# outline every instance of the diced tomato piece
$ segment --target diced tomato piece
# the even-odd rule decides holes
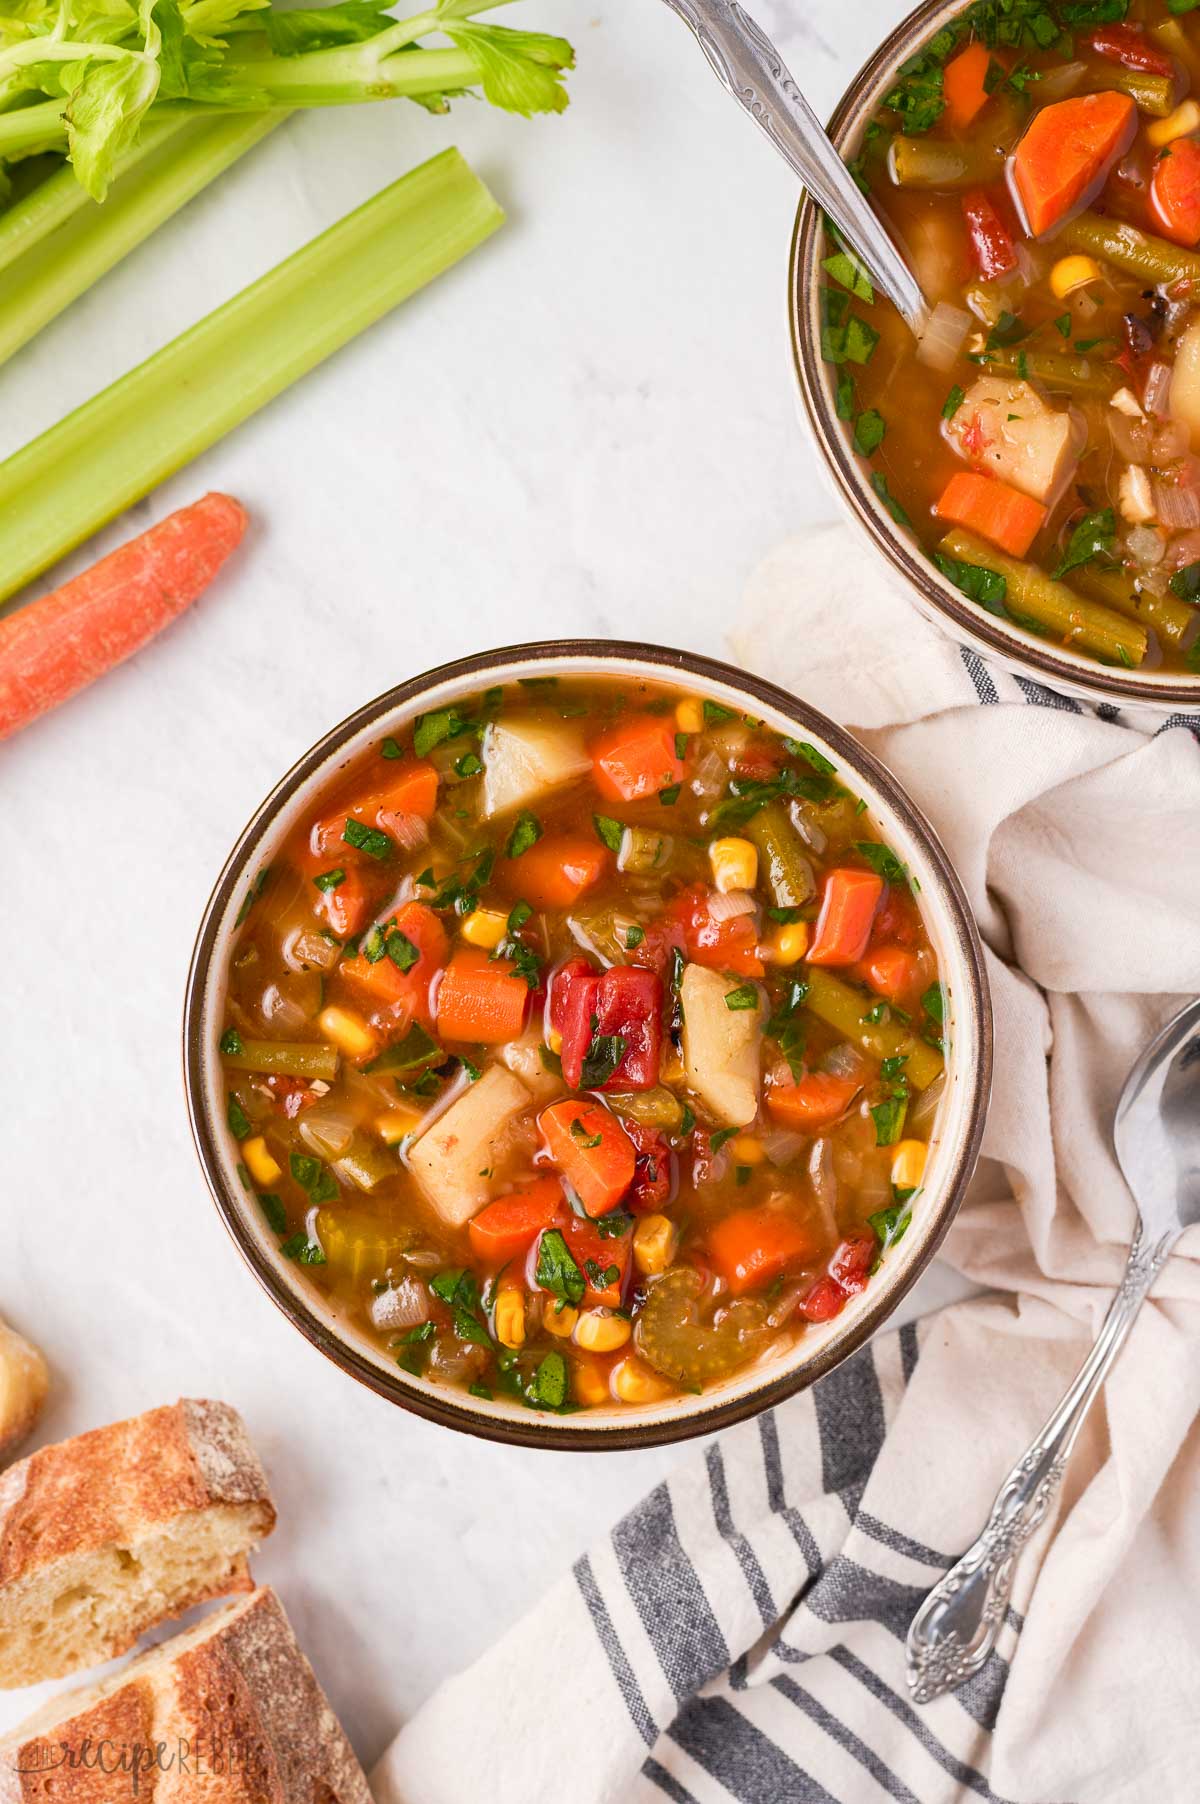
[[[1112,166],[1130,146],[1137,131],[1137,108],[1130,96],[1111,90],[1064,99],[1037,110],[1016,148],[1011,163],[1012,177],[1031,235],[1040,237],[1099,189]]]
[[[946,63],[943,73],[942,90],[947,121],[958,130],[966,130],[989,98],[986,85],[991,55],[982,43],[974,41]]]
[[[1151,215],[1156,229],[1172,241],[1191,247],[1200,242],[1200,144],[1194,138],[1182,138],[1173,142],[1155,161],[1151,178],[1149,202]]]
[[[834,1318],[843,1308],[847,1300],[847,1294],[833,1278],[825,1276],[818,1280],[798,1306],[799,1313],[812,1323],[822,1323]]]
[[[484,950],[465,947],[454,954],[444,971],[436,995],[437,1031],[445,1040],[486,1044],[501,1044],[520,1036],[531,996],[524,979],[516,975],[511,961],[491,958]]]
[[[757,933],[752,917],[743,915],[719,922],[713,920],[709,910],[707,889],[701,884],[680,892],[672,901],[664,916],[668,938],[679,933],[690,962],[743,976],[763,976],[765,968],[757,950]]]
[[[551,1028],[560,1034],[564,1031],[572,988],[580,978],[598,976],[596,969],[586,957],[578,956],[566,960],[551,976],[549,987],[549,1020]]]
[[[723,1276],[735,1296],[767,1283],[785,1271],[813,1261],[819,1250],[819,1236],[813,1226],[766,1206],[736,1211],[717,1222],[707,1233],[708,1252],[715,1269]]]
[[[1018,260],[1015,244],[997,209],[982,188],[963,193],[961,204],[972,255],[979,274],[985,280],[1002,278],[1016,269]]]
[[[428,1028],[432,1023],[431,984],[448,957],[449,945],[443,925],[433,910],[421,903],[408,902],[383,924],[385,947],[389,931],[398,931],[419,956],[407,970],[401,970],[388,953],[372,963],[362,952],[337,966],[337,975],[349,985],[368,1009],[393,1009],[404,1023],[415,1018]]]
[[[607,800],[631,802],[650,796],[681,781],[684,768],[682,760],[676,755],[674,728],[671,721],[660,716],[638,715],[616,726],[595,742],[591,748],[595,785]]]
[[[923,937],[919,912],[909,892],[898,885],[889,885],[875,916],[870,941],[870,947],[896,944],[913,951],[921,946]]]
[[[565,1004],[561,1053],[564,1079],[571,1088],[579,1088],[583,1081],[583,1063],[594,1038],[621,1037],[625,1048],[612,1074],[600,1084],[587,1086],[613,1092],[638,1091],[653,1088],[658,1081],[663,1032],[662,1025],[663,986],[661,980],[652,970],[631,966],[611,968],[602,974],[576,975],[570,983]]]
[[[777,743],[753,738],[745,747],[733,754],[732,764],[737,777],[753,781],[767,781],[777,776],[784,759],[783,748]]]
[[[883,880],[873,872],[850,867],[838,867],[828,873],[825,880],[820,911],[807,957],[809,963],[828,966],[851,965],[861,959],[867,947],[876,910],[884,890]]]
[[[342,940],[353,938],[360,933],[367,924],[373,909],[371,890],[363,872],[347,864],[336,868],[344,868],[345,875],[335,888],[319,892],[314,907],[317,915],[323,918],[336,937]]]
[[[290,1076],[270,1075],[263,1080],[276,1105],[287,1119],[294,1119],[306,1108],[311,1106],[319,1100],[320,1093],[312,1088],[306,1080]]]
[[[603,1236],[594,1222],[585,1220],[571,1212],[563,1231],[570,1251],[587,1283],[581,1307],[620,1307],[631,1257],[632,1233],[628,1223],[620,1234]],[[618,1274],[609,1285],[598,1282],[616,1266]]]
[[[1178,68],[1169,53],[1148,39],[1138,27],[1122,22],[1102,26],[1083,40],[1083,48],[1090,48],[1095,55],[1128,68],[1162,76],[1175,80],[1178,76]]]
[[[1047,507],[998,478],[974,472],[957,472],[946,485],[933,510],[937,517],[968,528],[1018,559],[1024,556],[1047,518]]]
[[[628,1208],[638,1214],[653,1213],[669,1201],[674,1188],[673,1153],[667,1140],[653,1128],[627,1119],[624,1123],[625,1131],[632,1141],[636,1152],[635,1175],[626,1200]]]
[[[573,1090],[581,1087],[583,1062],[593,1037],[592,1020],[598,1021],[597,996],[600,984],[600,973],[585,960],[571,960],[553,979],[551,995],[551,1021],[561,1036],[560,1055],[564,1080]]]
[[[829,1275],[848,1294],[856,1294],[865,1288],[878,1251],[878,1242],[873,1232],[866,1230],[847,1236],[838,1246],[829,1262]]]
[[[921,967],[915,954],[898,945],[881,947],[869,951],[859,967],[863,978],[875,993],[902,1007],[914,1000],[921,986]]]
[[[537,1121],[547,1153],[576,1194],[589,1217],[597,1217],[610,1211],[621,1200],[633,1180],[636,1160],[634,1148],[617,1117],[600,1103],[569,1099],[546,1108]]]
[[[562,1226],[566,1213],[561,1184],[557,1177],[546,1177],[538,1180],[490,1203],[470,1221],[468,1230],[473,1253],[491,1269],[523,1257],[539,1233],[554,1226]]]
[[[809,1072],[793,1084],[773,1084],[767,1090],[766,1101],[769,1114],[783,1125],[800,1133],[817,1134],[841,1119],[862,1086],[858,1081],[823,1072]]]
[[[593,837],[579,833],[563,833],[544,837],[516,858],[503,860],[498,870],[498,880],[510,894],[521,897],[538,909],[568,909],[603,877],[611,862],[611,854]]]

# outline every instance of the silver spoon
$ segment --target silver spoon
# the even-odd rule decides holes
[[[929,309],[915,277],[865,198],[769,39],[736,0],[665,0],[693,31],[718,79],[761,128],[821,208],[828,213],[862,261],[878,289],[892,301],[916,337],[923,334]]]
[[[1128,1076],[1114,1118],[1114,1142],[1118,1160],[1140,1215],[1123,1278],[1089,1355],[1063,1399],[1023,1458],[1013,1467],[999,1491],[985,1530],[919,1607],[908,1633],[908,1683],[915,1702],[923,1704],[962,1684],[985,1664],[1003,1622],[1017,1554],[1043,1517],[1058,1486],[1085,1416],[1124,1344],[1143,1301],[1184,1229],[1200,1221],[1200,1003],[1197,999],[1175,1016],[1143,1053]]]

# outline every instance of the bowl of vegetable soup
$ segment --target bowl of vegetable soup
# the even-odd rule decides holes
[[[830,122],[831,135],[912,264],[933,311],[918,343],[807,197],[798,211],[789,278],[794,363],[804,406],[843,502],[929,618],[1008,667],[1095,702],[1187,710],[1200,702],[1200,17],[1167,0],[934,0],[906,18],[854,80]]]
[[[405,682],[334,728],[280,782],[237,841],[204,914],[185,999],[185,1075],[193,1132],[209,1185],[235,1243],[274,1301],[319,1349],[372,1389],[431,1419],[500,1440],[561,1447],[620,1448],[704,1432],[771,1405],[833,1368],[883,1320],[930,1260],[962,1197],[979,1145],[990,1080],[990,1011],[978,937],[959,884],[932,831],[890,774],[841,729],[785,692],[713,660],[648,646],[566,641],[485,653]]]

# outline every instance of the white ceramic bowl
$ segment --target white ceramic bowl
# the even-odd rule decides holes
[[[331,731],[283,777],[237,840],[207,906],[194,952],[185,1001],[184,1056],[186,1089],[195,1142],[213,1197],[240,1251],[275,1303],[312,1342],[346,1371],[393,1401],[436,1421],[497,1440],[562,1448],[628,1448],[705,1433],[770,1406],[831,1370],[878,1328],[928,1263],[959,1205],[977,1156],[990,1087],[991,1017],[980,942],[961,887],[933,831],[891,775],[843,730],[787,693],[723,664],[695,655],[648,646],[593,641],[547,643],[485,653],[418,676],[371,702]],[[510,1399],[485,1400],[404,1372],[370,1338],[349,1328],[294,1265],[283,1258],[237,1175],[238,1149],[225,1121],[225,1087],[217,1046],[222,1024],[227,963],[246,890],[335,774],[383,735],[400,732],[416,714],[529,675],[591,676],[684,685],[742,712],[751,712],[782,734],[802,737],[830,756],[849,786],[866,801],[872,821],[919,881],[918,900],[947,993],[947,1081],[935,1124],[925,1184],[915,1203],[912,1225],[867,1287],[832,1323],[808,1328],[796,1344],[703,1393],[640,1409],[615,1405],[567,1415],[539,1414]]]

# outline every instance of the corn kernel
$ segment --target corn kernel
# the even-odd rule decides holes
[[[1194,99],[1186,99],[1165,118],[1151,121],[1147,126],[1146,135],[1149,142],[1154,148],[1163,148],[1179,138],[1191,135],[1200,129],[1200,107]]]
[[[596,1406],[611,1401],[607,1371],[591,1360],[574,1362],[572,1368],[572,1392],[575,1401],[586,1406]]]
[[[687,734],[698,734],[703,730],[704,722],[703,706],[700,701],[688,697],[677,704],[675,712],[676,724],[680,732]]]
[[[1057,261],[1050,271],[1050,285],[1056,298],[1063,299],[1077,289],[1100,279],[1101,271],[1093,259],[1085,255],[1073,254]]]
[[[263,1137],[256,1136],[243,1142],[241,1148],[242,1157],[255,1183],[260,1186],[268,1186],[276,1182],[282,1175],[282,1169],[270,1153]]]
[[[494,1318],[496,1338],[504,1346],[511,1349],[517,1349],[524,1345],[525,1337],[525,1302],[523,1293],[514,1286],[507,1286],[500,1291],[495,1303]]]
[[[764,1162],[766,1155],[762,1143],[752,1135],[741,1134],[737,1136],[730,1142],[729,1149],[735,1163],[739,1165],[757,1165]]]
[[[422,1115],[417,1109],[398,1107],[389,1110],[377,1117],[375,1124],[377,1132],[387,1145],[394,1146],[416,1131],[422,1120]]]
[[[685,1075],[684,1067],[678,1050],[673,1046],[664,1046],[660,1067],[660,1077],[663,1085],[677,1085],[683,1082]]]
[[[648,1404],[664,1400],[674,1394],[674,1386],[633,1355],[629,1355],[612,1368],[610,1387],[620,1401],[631,1404]]]
[[[664,1215],[655,1213],[644,1216],[639,1222],[634,1234],[633,1253],[638,1270],[644,1275],[658,1275],[666,1270],[673,1257],[677,1240],[674,1224]]]
[[[722,893],[753,889],[757,880],[758,859],[757,850],[751,841],[737,837],[713,840],[708,848],[715,887]]]
[[[378,1049],[377,1038],[365,1020],[353,1011],[337,1007],[327,1007],[317,1016],[317,1024],[325,1038],[333,1042],[345,1056],[353,1061],[361,1061],[371,1057]]]
[[[805,922],[796,922],[777,927],[768,935],[762,955],[770,962],[781,965],[791,965],[803,958],[808,949],[809,929]]]
[[[920,1186],[924,1173],[928,1149],[924,1142],[908,1138],[898,1143],[893,1152],[891,1171],[891,1183],[896,1190],[914,1190]]]
[[[487,909],[475,909],[463,920],[460,931],[463,939],[473,946],[491,951],[500,945],[507,933],[507,916],[500,912]]]
[[[575,1307],[565,1304],[560,1309],[553,1302],[547,1301],[543,1311],[542,1326],[549,1333],[560,1338],[568,1338],[572,1334],[578,1319],[579,1312]]]
[[[579,1316],[574,1331],[575,1343],[592,1353],[607,1353],[615,1350],[627,1342],[631,1333],[631,1324],[626,1318],[603,1307],[587,1310]]]
[[[550,1052],[556,1055],[561,1054],[562,1044],[562,1033],[555,1029],[550,1029],[547,1034],[547,1045]]]

